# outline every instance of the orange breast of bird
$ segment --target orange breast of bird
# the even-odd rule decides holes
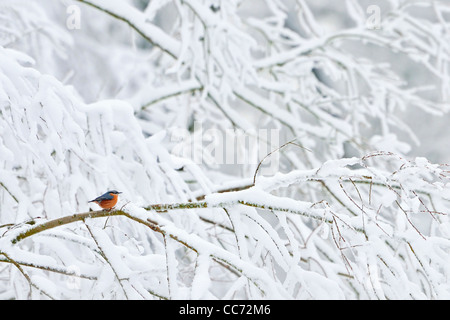
[[[109,209],[113,208],[116,204],[118,200],[118,195],[116,194],[112,194],[113,198],[114,199],[108,200],[103,200],[99,202],[97,202],[99,206],[103,208],[104,209]]]

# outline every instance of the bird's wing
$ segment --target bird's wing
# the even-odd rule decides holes
[[[110,193],[106,193],[98,197],[94,200],[92,201],[99,201],[108,200],[112,200],[114,198]]]

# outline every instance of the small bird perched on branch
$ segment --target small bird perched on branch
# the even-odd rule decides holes
[[[118,200],[118,194],[122,193],[115,190],[110,190],[112,191],[108,191],[104,194],[88,202],[93,202],[97,203],[100,207],[107,210],[111,210],[116,204]]]

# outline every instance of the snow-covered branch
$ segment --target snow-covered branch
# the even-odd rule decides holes
[[[303,0],[288,1],[156,0],[148,1],[110,0],[42,1],[3,0],[0,9],[0,229],[0,299],[258,299],[262,298],[295,299],[335,298],[342,299],[437,299],[450,297],[448,284],[450,183],[446,134],[449,105],[450,55],[449,8],[444,1],[388,1],[366,8],[359,1]],[[114,210],[103,211],[88,201],[112,188],[122,192]]]

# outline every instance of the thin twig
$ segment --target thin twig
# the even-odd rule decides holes
[[[23,269],[20,265],[19,263],[18,263],[7,254],[4,252],[0,252],[7,260],[15,266],[26,279],[28,281],[30,288],[30,293],[28,294],[32,295],[31,294],[32,287],[34,287],[45,295],[52,300],[55,300],[51,295],[44,290],[38,287],[31,279],[28,275]]]
[[[255,185],[256,179],[257,174],[260,168],[260,167],[266,158],[270,157],[272,154],[291,144],[306,150],[312,152],[311,150],[294,142],[297,139],[293,139],[293,140],[287,142],[282,145],[274,150],[268,153],[258,164],[253,177],[253,185]]]

